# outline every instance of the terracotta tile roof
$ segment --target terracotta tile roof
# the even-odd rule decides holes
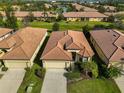
[[[31,58],[33,55],[38,46],[45,35],[47,31],[46,29],[36,28],[35,28],[28,27],[24,28],[18,31],[12,35],[5,39],[0,42],[0,48],[4,48],[4,49],[8,48],[11,50],[6,53],[5,54],[5,55],[0,58],[0,59],[11,60],[18,59],[16,60],[23,59],[29,59],[27,60],[31,59]]]
[[[79,10],[82,8],[83,8],[85,12],[94,12],[99,11],[93,8],[88,7],[75,3],[71,5],[75,6],[76,9]]]
[[[7,28],[0,28],[0,37],[14,30]]]
[[[49,39],[47,44],[45,48],[41,57],[41,59],[46,60],[44,59],[49,60],[73,60],[72,57],[72,53],[67,51],[69,46],[69,49],[73,49],[84,50],[84,46],[85,48],[85,49],[88,53],[87,57],[92,57],[94,54],[85,37],[83,33],[82,32],[74,31],[69,30],[69,31],[53,32],[52,33],[50,39]],[[82,54],[81,52],[80,56],[84,56],[84,52]]]
[[[122,49],[122,45],[124,45],[124,34],[123,34],[116,30],[111,30],[112,29],[108,30],[102,30],[94,31],[90,32],[92,37],[93,37],[96,42],[103,52],[106,57],[107,57],[110,62],[122,62],[122,60],[124,57],[124,49]]]
[[[110,8],[109,9],[113,11],[116,10],[116,7],[112,6],[106,5],[103,7],[106,9]]]
[[[16,13],[15,11],[15,16],[18,17],[24,18],[25,17],[29,15],[29,12],[27,11],[17,11]],[[39,11],[34,11],[32,12],[34,16],[35,17],[44,17],[44,13]],[[47,14],[47,17],[56,17],[56,14],[55,13],[47,12],[48,16]],[[4,12],[2,11],[0,11],[0,13],[4,16],[6,16]]]
[[[79,18],[77,17],[81,18],[79,17],[92,18],[102,18],[107,17],[107,16],[101,13],[97,12],[65,12],[67,13],[63,13],[64,17],[68,17],[66,18],[70,17],[74,17]]]

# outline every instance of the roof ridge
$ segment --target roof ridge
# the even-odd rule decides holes
[[[51,48],[46,54],[42,55],[41,60],[42,58],[43,57],[47,55],[55,48],[56,48],[59,42],[62,38],[59,40],[58,40],[55,46],[56,47]],[[64,35],[64,37],[65,37],[65,36]]]
[[[28,58],[29,58],[27,54],[25,52],[21,46],[20,47],[20,48],[26,56]]]
[[[44,55],[41,57],[41,59],[45,56],[49,54],[52,50],[58,46],[56,46],[51,49],[49,50],[51,51],[49,51]]]
[[[115,45],[115,42],[119,39],[121,35],[114,30],[111,31],[113,31],[119,35],[119,37],[117,37],[117,39],[112,43],[116,48],[113,52],[109,58],[110,61],[111,58],[117,50],[118,48],[119,47]]]
[[[68,58],[70,58],[64,51],[63,52],[61,48],[57,47],[58,48],[66,55],[67,55]]]

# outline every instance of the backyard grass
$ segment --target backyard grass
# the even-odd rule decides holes
[[[40,69],[42,67],[38,66],[40,65],[34,64],[30,71],[27,71],[25,74],[25,76],[21,85],[19,88],[17,93],[27,93],[25,91],[27,87],[27,85],[28,87],[30,83],[34,83],[35,85],[34,84],[33,89],[31,93],[40,93],[43,82],[43,79],[42,79],[35,75],[35,71],[36,69]]]
[[[60,30],[78,30],[82,31],[82,28],[83,26],[88,24],[90,28],[93,28],[95,24],[96,25],[102,25],[107,26],[113,23],[103,22],[91,22],[87,21],[73,22],[68,22],[68,23],[65,21],[60,21],[62,22],[58,22],[60,26]],[[49,30],[52,30],[52,27],[54,22],[48,23],[49,22],[38,21],[34,21],[30,23],[29,26],[34,27],[45,28]],[[18,21],[18,24],[19,28],[22,28],[23,26],[22,22],[20,21]]]
[[[74,83],[68,84],[68,93],[121,93],[119,89],[115,83],[113,82],[115,81],[104,79],[94,79],[92,80],[84,80]]]
[[[83,22],[68,22],[68,23],[64,21],[60,21],[62,22],[59,22],[60,28],[60,30],[70,30],[68,29],[73,30],[82,30],[82,27],[87,24],[92,28],[94,25],[103,25],[107,26],[111,24],[112,23],[104,22],[87,22],[89,21]],[[31,22],[30,25],[31,27],[35,27],[46,28],[50,30],[52,29],[52,27],[53,23],[43,22],[37,21],[39,22],[35,21],[33,22]]]

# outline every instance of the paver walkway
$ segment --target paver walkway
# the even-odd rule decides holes
[[[22,81],[25,74],[25,70],[23,69],[9,69],[0,80],[0,93],[17,93],[17,91]]]
[[[117,84],[121,91],[121,93],[124,93],[124,75],[121,75],[123,76],[116,78],[118,79],[115,79],[116,84]]]
[[[63,74],[65,73],[65,70],[61,69],[48,69],[46,72],[45,78],[43,84],[42,88],[41,93],[66,93],[66,92],[67,88],[66,90],[67,86],[67,81]]]

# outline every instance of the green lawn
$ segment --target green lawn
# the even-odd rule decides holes
[[[69,84],[68,85],[68,93],[121,93],[118,87],[117,86],[114,82],[114,81],[109,80],[105,79],[107,80],[103,79],[105,80],[101,79],[95,79],[93,80],[83,80],[75,83]]]
[[[40,93],[43,82],[43,80],[39,78],[39,77],[35,75],[35,71],[36,69],[40,69],[42,67],[38,66],[40,65],[34,64],[31,70],[26,72],[25,75],[25,76],[21,85],[19,88],[18,92],[16,93],[26,93],[25,90],[28,85],[33,82],[34,84],[35,82],[35,87],[34,85],[33,89],[31,93]]]
[[[102,25],[107,26],[111,24],[112,23],[104,22],[87,22],[89,21],[83,22],[72,22],[66,23],[65,21],[61,21],[60,23],[59,21],[60,26],[60,30],[70,30],[68,29],[73,30],[82,30],[82,27],[87,24],[92,28],[94,25]],[[35,22],[32,22],[28,25],[32,27],[36,27],[45,28],[51,30],[52,28],[52,26],[54,22],[51,23],[38,21],[33,21]],[[19,28],[23,27],[22,26],[22,22],[18,21]]]
[[[92,28],[94,25],[99,25],[97,24],[102,25],[103,25],[107,26],[111,24],[112,23],[104,22],[71,22],[67,23],[64,21],[60,22],[59,21],[60,26],[60,30],[69,30],[67,29],[74,30],[82,30],[82,27],[87,24]],[[33,21],[35,22],[30,23],[30,26],[35,27],[46,28],[50,30],[52,29],[52,27],[53,23],[43,22],[39,22]]]

